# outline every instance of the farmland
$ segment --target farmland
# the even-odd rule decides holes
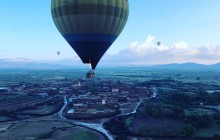
[[[62,107],[62,98],[46,97],[34,96],[28,95],[8,94],[0,94],[1,101],[0,104],[0,116],[1,114],[0,121],[2,122],[11,120],[15,120],[26,119],[34,117],[43,116],[55,113]]]
[[[104,105],[97,105],[102,103],[103,98],[104,104],[109,102],[113,107],[119,103],[118,113],[130,115],[120,115],[109,120],[106,118],[107,121],[98,120],[98,116],[94,121],[90,116],[81,121],[89,123],[94,123],[105,122],[103,126],[117,139],[145,138],[149,137],[156,138],[160,137],[165,138],[177,138],[181,137],[188,138],[218,138],[220,128],[219,111],[220,100],[219,96],[220,86],[220,71],[217,69],[163,69],[155,68],[133,68],[111,69],[103,68],[96,71],[97,76],[93,83],[89,80],[85,82],[89,85],[83,84],[82,78],[87,70],[74,69],[36,70],[0,70],[0,86],[3,90],[0,94],[0,120],[1,124],[0,129],[0,138],[7,137],[11,134],[15,136],[24,138],[67,139],[82,138],[105,139],[103,135],[94,131],[80,127],[64,121],[65,117],[69,116],[73,116],[79,112],[85,115],[94,114],[93,112],[103,111]],[[39,133],[33,132],[46,124],[44,133],[39,130]],[[61,113],[59,112],[64,104],[64,96],[67,101],[67,105]],[[134,113],[130,113],[137,103],[141,104]],[[27,127],[34,127],[33,131],[29,131]],[[24,135],[21,135],[21,130],[25,131]],[[152,91],[156,92],[155,97]],[[70,120],[75,117],[69,117]],[[74,113],[67,113],[72,111]]]
[[[26,139],[44,139],[57,140],[61,139],[68,140],[74,137],[78,139],[85,140],[89,138],[93,138],[95,140],[105,140],[105,139],[101,134],[94,132],[91,130],[81,127],[72,125],[72,124],[65,122],[61,121],[58,119],[48,119],[42,118],[40,119],[34,120],[30,119],[26,121],[16,122],[12,123],[0,124],[0,139],[2,140],[6,140],[11,139],[9,140]]]

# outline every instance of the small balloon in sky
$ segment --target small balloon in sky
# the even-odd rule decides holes
[[[157,45],[160,46],[161,44],[161,42],[157,42]]]

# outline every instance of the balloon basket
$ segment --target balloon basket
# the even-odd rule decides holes
[[[93,70],[90,70],[90,71],[86,73],[86,78],[95,78],[95,74]]]

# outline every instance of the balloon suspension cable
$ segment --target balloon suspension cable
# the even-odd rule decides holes
[[[92,72],[92,67],[91,63],[89,63],[89,67]]]

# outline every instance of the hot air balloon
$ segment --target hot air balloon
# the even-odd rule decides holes
[[[102,57],[108,49],[117,38],[122,31],[127,21],[129,12],[129,7],[128,0],[51,0],[51,7],[52,17],[55,24],[59,31],[65,39],[75,51],[81,59],[83,63],[91,64],[92,70],[96,70],[95,69],[98,63]]]
[[[57,55],[60,55],[60,51],[57,51]]]
[[[161,44],[161,42],[157,42],[157,45],[160,46]]]

